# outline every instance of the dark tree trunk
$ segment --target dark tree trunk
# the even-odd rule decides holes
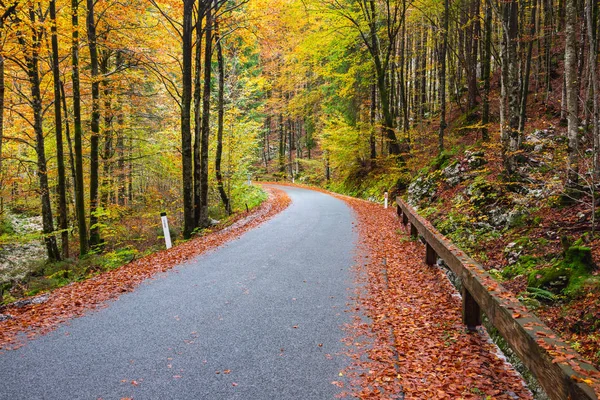
[[[370,148],[370,153],[371,167],[374,167],[376,156],[377,158],[376,145],[376,140],[375,136],[376,130],[376,86],[371,84],[370,112],[370,121],[371,127],[369,140]],[[310,147],[309,149],[309,159],[310,157]]]
[[[198,206],[200,210],[199,227],[205,227],[209,226],[208,206],[208,162],[210,126],[210,109],[212,61],[212,51],[213,7],[212,0],[208,0],[208,5],[206,8],[205,48],[204,59],[204,76],[203,99],[202,122],[201,149],[200,170],[201,168],[200,193],[200,203]]]
[[[104,111],[104,131],[103,133],[104,145],[102,157],[103,163],[103,172],[101,188],[101,205],[106,206],[111,203],[111,194],[114,182],[112,177],[113,175],[113,137],[114,133],[113,128],[113,105],[112,105],[110,81],[107,79],[103,79]],[[100,64],[100,71],[103,76],[108,75],[111,55],[110,50],[103,52],[102,61]],[[120,67],[116,66],[117,70]]]
[[[80,256],[87,254],[89,246],[85,212],[83,164],[82,135],[81,108],[80,80],[79,65],[79,33],[78,10],[79,0],[72,0],[71,6],[72,10],[72,62],[73,110],[74,144],[76,177],[75,192],[76,213],[78,225],[80,246]]]
[[[278,165],[280,174],[285,172],[285,140],[284,129],[283,116],[281,113],[279,116],[279,124],[278,128],[279,132],[279,150]]]
[[[3,176],[4,178],[3,169],[3,148],[4,118],[5,96],[5,60],[3,55],[0,50],[0,187],[4,187]],[[0,212],[3,212],[4,205],[4,201],[0,192]],[[3,28],[3,24],[0,20],[0,32]]]
[[[67,144],[69,153],[69,163],[71,175],[72,182],[75,194],[77,193],[77,187],[75,162],[75,158],[73,150],[73,145],[71,137],[68,118],[67,119],[68,113],[64,85],[62,81],[60,83],[61,98],[64,116],[65,135],[67,140]],[[75,212],[75,219],[76,217],[76,209]]]
[[[29,15],[32,27],[32,43],[28,44],[21,33],[18,34],[20,43],[26,56],[27,73],[30,85],[31,93],[31,102],[34,119],[33,125],[35,134],[36,143],[35,147],[37,156],[37,172],[39,183],[39,189],[41,202],[43,230],[48,259],[52,261],[61,259],[61,255],[59,251],[54,233],[54,227],[50,195],[47,172],[43,126],[43,108],[41,96],[41,84],[39,72],[39,53],[43,34],[37,26],[36,17],[33,6],[29,6]]]
[[[224,188],[223,181],[223,177],[221,171],[221,163],[223,147],[224,110],[224,94],[225,84],[224,60],[221,39],[217,22],[215,20],[215,39],[217,52],[219,80],[218,91],[218,120],[217,143],[215,162],[215,168],[217,181],[217,185],[220,196],[224,206],[228,214],[231,214],[231,208],[230,201]]]
[[[51,23],[52,70],[53,75],[54,95],[55,128],[56,140],[56,151],[57,163],[58,185],[58,224],[61,231],[62,258],[69,258],[68,210],[67,212],[66,187],[62,126],[61,105],[61,89],[60,80],[58,40],[56,22],[56,4],[55,0],[50,0],[49,7]]]
[[[527,100],[529,92],[529,86],[531,66],[532,57],[536,31],[537,0],[532,0],[530,28],[529,34],[530,34],[525,63],[525,69],[523,72],[522,86],[521,91],[519,125],[519,130],[522,134],[525,128],[526,118]]]
[[[194,109],[194,161],[193,159],[194,167],[193,177],[194,183],[194,222],[195,226],[199,226],[200,218],[201,190],[201,146],[202,124],[202,43],[203,33],[202,22],[205,8],[203,0],[198,0],[198,13],[196,25],[196,37],[194,91],[193,93]]]
[[[90,147],[90,230],[89,242],[91,247],[97,247],[100,243],[100,231],[99,231],[97,210],[98,206],[99,172],[99,139],[100,131],[99,127],[100,115],[100,89],[98,56],[96,30],[94,12],[95,0],[87,0],[87,6],[88,10],[87,19],[87,27],[88,45],[90,53],[90,60],[92,83],[92,111],[90,127],[91,128]]]
[[[183,235],[186,239],[190,238],[195,228],[194,217],[193,186],[193,165],[191,131],[191,114],[192,80],[192,21],[194,0],[184,0],[182,42],[182,91],[181,114],[182,163],[183,200],[184,206],[184,228]]]
[[[517,0],[511,0],[510,2],[503,4],[503,60],[502,67],[504,76],[503,81],[503,91],[508,98],[508,125],[505,120],[502,127],[502,154],[506,173],[510,176],[516,171],[517,163],[517,152],[520,148],[521,140],[521,135],[519,129],[520,107],[520,90],[518,68],[517,46],[518,36],[518,18],[519,4]]]
[[[448,39],[449,19],[449,0],[445,0],[444,5],[442,40],[439,58],[440,67],[438,81],[439,79],[440,117],[440,125],[438,135],[438,150],[441,154],[444,150],[444,142],[445,130],[447,126],[446,117],[446,72]]]
[[[490,122],[490,91],[491,87],[490,83],[491,71],[491,61],[492,53],[491,49],[492,41],[492,8],[490,2],[493,0],[487,0],[486,2],[484,26],[485,33],[484,54],[482,65],[483,93],[482,102],[483,100],[482,109],[482,139],[485,141],[489,140],[489,131],[488,126]]]

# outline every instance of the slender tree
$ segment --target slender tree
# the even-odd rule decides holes
[[[72,0],[71,5],[72,19],[72,41],[71,45],[72,61],[73,118],[74,138],[75,168],[76,175],[75,188],[75,202],[77,219],[78,225],[80,249],[80,256],[87,254],[89,247],[85,212],[83,162],[82,135],[81,108],[80,76],[79,67],[79,0]]]
[[[184,215],[184,238],[190,238],[195,228],[194,213],[193,190],[193,164],[191,130],[191,111],[192,89],[192,25],[194,0],[184,0],[182,32],[182,79],[181,102],[181,131],[182,171],[183,193]]]
[[[92,101],[92,110],[90,127],[91,132],[90,141],[90,214],[90,234],[89,238],[90,246],[95,247],[100,246],[100,232],[98,224],[99,220],[97,212],[98,208],[99,192],[99,150],[100,128],[100,78],[97,43],[96,26],[94,12],[95,0],[87,0],[87,17],[86,22],[88,41],[88,45],[90,54]]]
[[[438,135],[438,149],[440,153],[444,151],[444,140],[445,130],[447,126],[446,117],[446,72],[448,39],[449,21],[449,14],[450,10],[449,5],[449,0],[444,0],[444,7],[442,35],[439,59],[440,66],[439,69],[439,74],[438,78],[440,87],[439,88],[440,116],[440,125]]]
[[[224,206],[227,213],[231,214],[231,208],[230,201],[224,188],[221,166],[223,147],[223,138],[225,103],[224,99],[225,85],[225,76],[224,59],[222,45],[222,39],[219,29],[219,25],[217,20],[215,20],[215,43],[217,52],[218,68],[218,117],[217,140],[217,145],[215,159],[215,169],[217,181],[217,187]]]
[[[565,19],[565,80],[564,78],[567,104],[566,107],[567,111],[568,129],[567,135],[568,139],[567,172],[566,191],[572,191],[577,189],[579,168],[578,164],[579,134],[578,130],[579,126],[579,110],[578,103],[579,83],[577,71],[577,39],[576,35],[577,13],[577,0],[566,0]]]
[[[49,4],[49,8],[51,27],[52,68],[54,91],[54,105],[55,127],[57,168],[58,178],[58,224],[61,231],[62,257],[68,258],[69,254],[68,212],[67,208],[66,191],[66,183],[64,157],[63,138],[63,129],[61,111],[61,83],[59,67],[59,58],[58,39],[56,21],[56,0],[50,0]]]
[[[23,32],[19,30],[17,35],[25,61],[24,65],[28,76],[31,97],[29,101],[33,112],[33,127],[35,134],[35,148],[37,156],[37,171],[42,212],[42,220],[44,239],[49,260],[60,260],[61,256],[56,241],[51,203],[45,147],[41,85],[39,66],[41,45],[44,34],[43,18],[38,19],[33,5],[29,4],[27,9],[29,27],[31,31],[31,42],[27,40]]]
[[[200,215],[198,223],[198,227],[205,227],[209,226],[208,208],[208,158],[210,127],[210,111],[211,89],[212,57],[213,27],[213,5],[212,0],[207,0],[206,13],[205,42],[204,65],[203,109],[202,114],[201,156],[200,163],[201,172],[200,189],[200,202],[197,206],[200,211]]]

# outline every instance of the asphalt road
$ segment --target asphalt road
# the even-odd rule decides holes
[[[344,351],[342,325],[350,320],[346,311],[353,284],[350,269],[353,261],[356,236],[352,229],[353,214],[342,201],[321,193],[295,188],[284,188],[293,201],[289,208],[266,223],[224,246],[173,269],[165,276],[147,281],[131,293],[125,294],[106,308],[77,319],[53,332],[29,342],[24,347],[0,355],[0,398],[9,400],[24,399],[200,399],[331,399],[341,390],[330,382],[344,380],[337,375],[350,361],[338,352]]]

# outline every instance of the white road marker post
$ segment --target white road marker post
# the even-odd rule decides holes
[[[249,172],[247,175],[247,185],[250,186],[252,185],[251,179],[251,175]]]
[[[166,212],[161,212],[161,217],[164,235],[166,245],[166,249],[170,249],[172,246],[171,238],[170,233]]]
[[[387,209],[388,209],[388,192],[386,191],[384,195],[384,208]]]

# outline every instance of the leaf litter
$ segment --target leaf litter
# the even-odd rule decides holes
[[[346,391],[337,396],[365,399],[532,399],[532,395],[519,374],[502,358],[484,330],[469,334],[462,323],[460,298],[455,295],[455,290],[441,270],[426,265],[424,261],[424,248],[420,243],[409,240],[410,236],[403,229],[393,209],[384,210],[382,205],[337,195],[353,209],[357,222],[354,226],[358,230],[360,253],[354,268],[357,285],[352,323],[346,327],[347,335],[345,340],[352,363],[344,372],[347,377]],[[336,380],[333,385],[342,387]]]

